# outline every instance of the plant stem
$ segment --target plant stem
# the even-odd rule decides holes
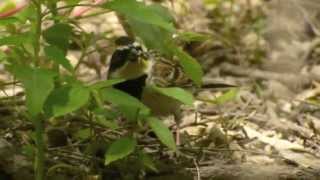
[[[44,178],[44,162],[45,158],[44,142],[43,138],[44,130],[43,122],[41,118],[36,118],[34,119],[36,138],[36,142],[37,150],[35,162],[35,168],[36,180],[43,180]]]
[[[35,37],[34,52],[36,66],[40,64],[40,55],[39,57],[40,47],[41,34],[42,28],[41,30],[42,20],[41,3],[42,0],[38,0],[36,4],[35,2],[34,4],[36,8],[36,16],[37,14],[35,25]]]
[[[33,116],[33,121],[35,126],[36,142],[36,147],[37,149],[35,161],[35,179],[38,180],[44,180],[44,171],[45,149],[43,136],[44,132],[44,126],[42,117],[39,115],[35,116]],[[36,13],[35,32],[34,53],[34,57],[35,65],[38,66],[41,64],[40,53],[41,37],[42,27],[41,29],[42,21],[42,11],[41,7],[42,3],[42,0],[33,0],[34,4],[36,8]]]

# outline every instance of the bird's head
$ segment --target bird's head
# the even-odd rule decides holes
[[[143,74],[145,74],[148,68],[148,59],[145,54],[146,54],[143,49],[141,45],[136,42],[131,38],[126,36],[118,37],[115,41],[117,48],[113,54],[110,60],[109,73],[110,77],[117,78],[121,78],[130,79],[135,78],[142,75]]]

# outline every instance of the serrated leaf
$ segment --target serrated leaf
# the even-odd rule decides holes
[[[70,38],[72,34],[72,28],[70,25],[61,23],[59,23],[50,27],[43,32],[43,36],[46,41],[50,44],[55,46],[59,48],[64,52],[68,49],[69,41]]]
[[[56,89],[50,94],[45,104],[45,111],[47,115],[55,117],[64,115],[72,112],[80,108],[86,104],[89,100],[90,96],[90,92],[88,88],[81,85],[76,84],[74,85],[66,85]]]
[[[15,65],[13,66],[9,66],[9,70],[21,81],[25,89],[26,93],[26,103],[28,110],[32,116],[36,116],[42,111],[43,107],[44,104],[51,91],[53,90],[54,86],[54,77],[57,75],[52,72],[48,70],[44,69],[33,68],[26,66]]]
[[[201,65],[192,57],[181,49],[177,47],[172,47],[174,54],[177,56],[185,74],[198,86],[200,87],[202,83],[202,79],[203,73]]]
[[[187,105],[193,105],[194,99],[193,95],[189,92],[181,88],[176,87],[162,88],[163,87],[150,86],[151,88],[160,93],[164,95],[168,96],[177,100]]]
[[[91,85],[90,84],[90,88],[98,90],[98,89],[110,87],[114,85],[125,81],[125,79],[108,79],[110,80],[100,81],[95,83]]]
[[[176,145],[172,134],[168,128],[163,122],[158,119],[154,117],[150,117],[146,119],[148,124],[159,139],[161,142],[171,149],[175,151],[176,151]]]
[[[130,120],[135,120],[137,119],[139,115],[146,116],[150,114],[150,109],[138,100],[137,98],[133,97],[126,93],[122,91],[112,88],[105,88],[107,89],[102,89],[100,92],[102,97],[105,101],[109,102],[114,105]]]
[[[109,165],[110,163],[120,159],[124,158],[133,152],[136,146],[136,140],[130,137],[126,137],[119,139],[112,143],[108,149],[105,155],[105,165]]]
[[[47,57],[51,60],[52,60],[56,63],[63,66],[66,69],[72,73],[74,72],[74,70],[70,62],[65,56],[63,51],[58,48],[54,46],[46,46],[44,49],[44,51]]]
[[[135,20],[149,24],[155,25],[157,26],[165,29],[172,32],[175,31],[173,24],[167,21],[167,17],[162,17],[159,13],[159,11],[154,11],[154,8],[150,8],[150,7],[145,5],[144,3],[138,2],[135,0],[113,0],[102,5],[102,7],[113,10],[125,16]]]

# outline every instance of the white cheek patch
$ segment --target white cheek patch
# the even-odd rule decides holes
[[[133,47],[141,47],[141,45],[137,42],[135,42],[131,45],[133,45]]]

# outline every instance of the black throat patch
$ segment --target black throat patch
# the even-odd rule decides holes
[[[125,92],[130,95],[137,98],[137,99],[141,99],[143,90],[145,86],[147,75],[145,74],[141,76],[134,79],[131,79],[115,85],[113,87],[124,92]]]

